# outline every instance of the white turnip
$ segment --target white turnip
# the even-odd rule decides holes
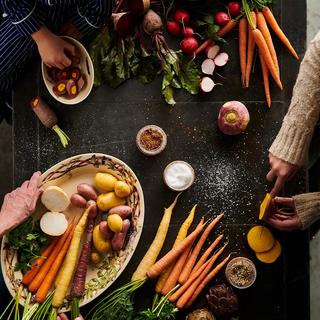
[[[212,59],[214,59],[218,54],[220,50],[220,47],[217,45],[211,45],[207,47],[205,51],[207,58]]]
[[[228,14],[222,11],[220,11],[216,13],[214,17],[214,22],[220,26],[224,26],[229,22],[230,18]]]
[[[198,48],[198,41],[193,37],[183,39],[180,43],[180,46],[183,53],[187,55],[193,55]]]
[[[208,75],[213,75],[213,74],[215,68],[215,64],[213,60],[211,59],[206,59],[202,62],[201,67],[202,73]]]
[[[214,62],[216,66],[221,67],[226,65],[229,59],[229,57],[227,53],[223,52],[221,53],[220,53],[214,58]]]
[[[218,117],[218,127],[224,134],[229,135],[236,135],[244,131],[249,123],[250,119],[249,113],[245,105],[238,101],[229,101],[224,104],[221,108]]]
[[[146,34],[147,33],[148,35],[152,35],[156,32],[161,31],[162,27],[163,27],[163,23],[160,16],[155,12],[153,10],[149,9],[147,13],[145,15],[143,21],[143,28]]]

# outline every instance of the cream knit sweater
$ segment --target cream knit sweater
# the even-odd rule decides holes
[[[319,119],[320,109],[320,31],[311,42],[304,58],[301,63],[299,73],[293,91],[293,95],[289,109],[284,119],[280,130],[276,138],[269,149],[270,153],[281,159],[298,166],[302,166],[306,161],[309,148],[315,126]],[[311,193],[293,197],[295,202],[297,212],[302,220],[303,230],[320,217],[320,193]]]

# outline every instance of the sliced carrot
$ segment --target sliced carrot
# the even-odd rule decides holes
[[[28,286],[34,278],[39,271],[41,267],[48,257],[53,249],[56,245],[59,239],[59,237],[55,237],[51,242],[49,246],[43,251],[41,255],[32,265],[30,270],[25,273],[23,277],[22,282],[25,286]]]
[[[299,60],[299,56],[297,54],[295,50],[291,44],[289,40],[281,29],[276,20],[273,14],[270,9],[267,6],[262,9],[262,12],[269,25],[282,42],[289,50],[294,57],[298,60]]]
[[[272,58],[265,40],[260,30],[259,29],[255,29],[251,31],[253,32],[252,33],[254,40],[258,47],[264,60],[269,71],[271,75],[280,89],[282,90],[283,89],[281,81],[279,75],[275,66],[273,62]]]
[[[240,66],[243,86],[245,86],[245,76],[246,69],[247,49],[247,40],[248,26],[247,19],[245,18],[241,18],[239,22],[239,50]]]
[[[231,255],[227,255],[229,256],[226,258],[212,270],[200,284],[196,289],[195,291],[189,300],[185,305],[187,307],[191,306],[192,304],[201,292],[206,286],[217,274],[225,265],[229,260]]]
[[[74,228],[74,226],[73,226],[62,248],[58,254],[52,265],[50,269],[39,288],[35,296],[34,301],[41,303],[45,300],[47,295],[60,268],[62,264],[69,247],[72,239]]]
[[[69,225],[66,231],[60,239],[48,258],[42,266],[39,272],[38,273],[31,282],[28,287],[28,290],[33,293],[37,291],[42,283],[45,277],[49,271],[58,254],[62,248],[68,236],[72,230],[73,226],[73,224],[69,224]]]
[[[279,75],[279,67],[277,55],[274,47],[270,32],[269,31],[264,15],[260,12],[258,12],[256,13],[257,23],[257,27],[261,32],[266,42],[273,61],[275,66],[277,69]]]
[[[255,43],[252,32],[252,29],[248,23],[248,29],[247,54],[246,68],[245,75],[245,87],[248,88],[250,83],[251,69],[252,69],[254,52],[255,47]],[[256,21],[255,14],[254,12],[251,12],[251,15],[254,22]]]
[[[271,99],[269,83],[269,72],[265,62],[259,50],[259,57],[260,59],[263,76],[264,89],[265,93],[266,101],[269,108],[271,107]]]
[[[217,36],[222,37],[231,31],[235,28],[237,24],[237,20],[231,19],[230,19],[227,24],[220,29],[217,33]]]
[[[205,225],[205,223],[203,223],[203,219],[202,218],[200,222],[194,231],[178,244],[176,248],[171,249],[168,253],[149,268],[147,272],[147,276],[150,278],[155,278],[161,274],[170,264],[186,250],[189,246],[197,237],[203,229]]]
[[[220,221],[224,214],[223,213],[219,215],[208,225],[208,226],[203,233],[192,252],[185,265],[179,278],[179,282],[180,284],[184,284],[187,280],[190,275],[195,264],[199,254],[204,244],[210,233],[216,224]]]
[[[192,270],[191,275],[193,275],[204,263],[207,259],[211,253],[221,240],[223,238],[223,234],[222,234],[215,239],[215,240],[208,248],[201,257],[197,263]]]

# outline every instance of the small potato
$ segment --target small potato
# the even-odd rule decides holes
[[[102,211],[107,211],[112,208],[117,206],[124,205],[126,202],[126,200],[122,198],[117,197],[114,192],[108,192],[110,193],[101,194],[98,196],[97,201],[98,208]]]
[[[108,215],[117,214],[124,220],[125,219],[129,217],[132,213],[132,208],[128,206],[124,205],[122,206],[117,206],[109,210]]]
[[[117,181],[117,180],[112,174],[100,172],[95,175],[95,182],[96,186],[100,188],[105,191],[114,191],[114,186]]]
[[[89,213],[89,217],[93,219],[95,219],[98,213],[98,210],[96,202],[93,200],[89,200],[87,203],[86,208],[87,206],[87,208],[91,206],[90,212]]]
[[[131,189],[129,185],[123,181],[117,181],[114,186],[115,193],[118,197],[123,198],[124,198],[130,195],[131,193]]]
[[[97,194],[94,188],[90,185],[85,183],[82,183],[78,185],[77,188],[78,193],[86,199],[89,200],[96,200],[97,198]]]
[[[100,230],[99,224],[94,227],[93,236],[93,240],[94,246],[97,251],[102,254],[111,251],[111,244],[110,240],[105,240]]]
[[[98,252],[91,252],[91,257],[90,255],[91,261],[95,264],[97,264],[101,262],[102,260],[102,258]]]
[[[113,232],[108,225],[107,221],[101,221],[99,225],[100,231],[103,236],[105,240],[109,240],[113,237],[114,233]]]
[[[121,232],[115,233],[111,241],[112,248],[114,251],[118,251],[122,249],[123,249],[126,236],[128,231],[130,227],[130,221],[127,219],[126,218],[123,222],[123,228]]]
[[[85,208],[87,204],[87,200],[84,197],[77,193],[75,193],[71,196],[70,200],[73,205],[77,207],[84,208]]]
[[[107,223],[110,229],[114,232],[121,232],[123,228],[123,221],[119,215],[115,214],[108,216]]]

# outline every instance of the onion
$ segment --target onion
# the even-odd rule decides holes
[[[238,101],[228,101],[221,107],[218,118],[218,127],[224,134],[229,135],[237,135],[245,130],[249,122],[250,118],[249,113],[245,105]]]

